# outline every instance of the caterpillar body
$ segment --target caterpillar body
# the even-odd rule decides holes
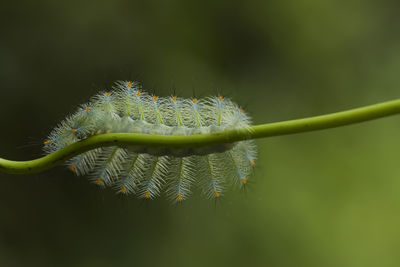
[[[137,147],[108,147],[94,149],[74,157],[67,162],[68,168],[78,175],[87,175],[92,182],[103,187],[108,186],[113,187],[121,194],[135,193],[139,198],[151,199],[159,196],[163,190],[171,201],[179,202],[188,198],[194,187],[199,186],[207,198],[217,198],[223,195],[227,186],[231,184],[241,187],[245,186],[253,171],[257,154],[256,147],[253,141],[247,140],[230,145],[201,148],[184,148],[171,150],[155,148]],[[89,103],[80,106],[76,112],[68,117],[54,128],[44,143],[44,152],[52,153],[66,146],[94,135],[109,133],[136,133],[166,135],[188,135],[209,133],[239,128],[248,128],[251,124],[250,118],[243,109],[229,99],[221,96],[214,97],[186,99],[175,97],[160,97],[143,92],[138,82],[120,81],[115,83],[111,91],[101,92],[90,99]]]

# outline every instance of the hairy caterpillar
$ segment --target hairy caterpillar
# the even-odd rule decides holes
[[[164,189],[168,198],[175,202],[187,199],[195,185],[200,186],[204,194],[209,198],[219,198],[229,184],[244,186],[252,173],[256,158],[256,147],[253,141],[247,140],[233,144],[202,148],[186,148],[170,150],[157,148],[139,147],[115,147],[97,148],[76,156],[67,162],[69,169],[78,175],[88,175],[91,181],[100,186],[111,186],[123,194],[135,193],[138,197],[147,199],[157,197]],[[188,135],[208,133],[238,128],[246,128],[250,126],[250,119],[242,108],[228,99],[221,96],[202,99],[182,99],[175,96],[167,97],[160,97],[143,92],[137,82],[121,81],[115,83],[111,91],[101,92],[60,123],[50,134],[44,143],[44,152],[50,153],[91,136],[106,133],[137,133],[167,135]]]

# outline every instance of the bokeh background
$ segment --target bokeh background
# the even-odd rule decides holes
[[[25,1],[0,2],[0,158],[26,160],[41,156],[41,143],[53,126],[99,90],[107,89],[117,80],[139,80],[147,90],[164,96],[176,91],[179,96],[189,97],[221,93],[244,105],[257,124],[332,112],[400,97],[400,63],[399,2],[390,0],[372,1],[359,0],[217,1]],[[392,117],[367,123],[324,131],[258,140],[259,158],[255,174],[247,192],[231,191],[216,205],[197,193],[182,205],[173,206],[164,198],[144,203],[134,197],[120,197],[111,189],[100,190],[83,177],[75,177],[62,166],[40,174],[21,176],[0,174],[0,266],[352,266],[400,266],[400,118]]]

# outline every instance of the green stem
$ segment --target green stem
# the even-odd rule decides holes
[[[150,147],[168,148],[172,149],[177,148],[186,148],[211,146],[221,144],[227,144],[244,140],[284,135],[313,131],[337,127],[367,121],[400,113],[400,99],[354,109],[325,115],[287,121],[258,125],[245,129],[241,129],[229,130],[207,134],[201,134],[186,136],[172,136],[131,133],[113,133],[94,136],[70,145],[56,152],[41,158],[29,161],[11,161],[0,158],[0,171],[8,173],[20,174],[40,172],[51,168],[62,163],[75,156],[95,148],[109,146],[127,146]]]

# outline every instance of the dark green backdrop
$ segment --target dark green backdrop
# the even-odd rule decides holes
[[[326,113],[400,97],[400,66],[399,1],[334,0],[244,1],[117,1],[1,1],[0,9],[0,157],[23,160],[40,156],[42,142],[48,132],[66,115],[96,92],[110,87],[116,79],[140,80],[145,88],[160,95],[169,95],[175,90],[180,96],[191,97],[194,90],[199,97],[221,92],[247,108],[257,124]],[[392,117],[368,123],[320,132],[258,140],[259,160],[255,175],[247,193],[232,191],[217,205],[196,194],[181,206],[173,206],[163,198],[145,204],[134,197],[120,198],[112,189],[100,190],[82,177],[75,177],[62,166],[37,175],[16,176],[0,174],[0,266],[345,266],[400,266],[400,118]]]

